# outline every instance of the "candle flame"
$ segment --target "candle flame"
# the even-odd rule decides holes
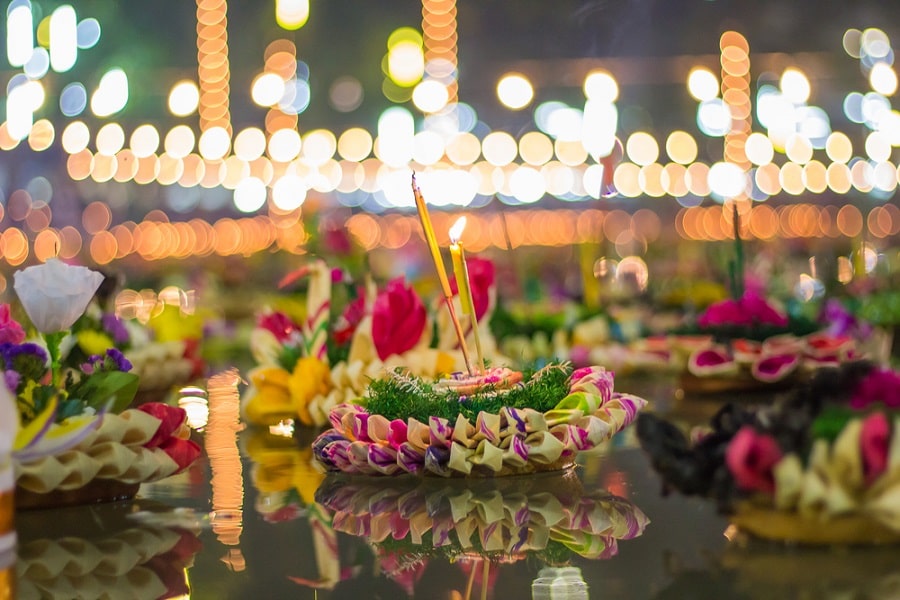
[[[449,237],[452,244],[458,243],[461,238],[464,229],[466,224],[466,216],[461,216],[454,224],[449,230]]]

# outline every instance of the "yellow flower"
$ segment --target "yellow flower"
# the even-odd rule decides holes
[[[160,313],[152,317],[148,323],[148,327],[154,331],[156,340],[161,342],[172,341],[180,341],[188,339],[201,339],[203,335],[203,326],[206,320],[214,316],[211,312],[200,310],[190,314],[184,313],[178,306],[166,305]]]
[[[298,447],[294,439],[277,436],[261,431],[252,431],[246,443],[246,452],[254,464],[252,474],[254,485],[262,493],[283,492],[296,488],[305,505],[314,501],[314,493],[325,476],[314,467],[311,447]]]
[[[244,416],[250,423],[258,425],[268,425],[275,424],[282,420],[296,417],[289,387],[290,374],[282,368],[273,366],[263,366],[252,370],[248,375],[252,386],[249,391],[243,407]]]
[[[312,450],[309,446],[298,451],[296,458],[293,474],[293,480],[292,484],[299,494],[304,503],[308,505],[315,501],[315,492],[321,484],[324,478],[324,473],[316,469],[312,454]]]
[[[313,421],[308,409],[309,402],[315,397],[328,394],[332,387],[329,367],[322,361],[314,357],[303,357],[297,362],[288,382],[291,397],[293,400],[296,413],[304,424],[313,425]]]
[[[98,331],[90,330],[83,330],[77,334],[76,339],[79,347],[88,355],[102,355],[110,348],[114,346],[113,340],[106,334]]]

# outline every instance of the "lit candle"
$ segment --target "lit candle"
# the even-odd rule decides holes
[[[446,305],[457,336],[467,371],[471,375],[475,374],[471,362],[461,325],[456,314],[452,299],[452,294],[443,261],[425,201],[416,183],[415,174],[412,175],[412,188],[425,239],[431,253],[441,286]]]
[[[462,215],[451,228],[449,234],[451,243],[450,250],[463,314],[469,315],[472,326],[472,330],[476,348],[478,372],[484,374],[484,361],[477,321],[465,257],[465,253],[460,239],[466,223],[466,217]]]

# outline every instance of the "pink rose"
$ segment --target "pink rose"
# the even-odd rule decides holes
[[[470,284],[476,316],[478,320],[482,319],[489,308],[490,300],[489,292],[495,281],[495,269],[492,261],[478,258],[467,258],[466,263],[469,276]],[[455,294],[458,294],[458,286],[454,275],[450,282],[451,291]]]
[[[11,317],[9,304],[0,304],[0,343],[19,344],[23,342],[26,336],[24,330],[20,324]]]
[[[863,409],[872,404],[881,403],[888,408],[900,408],[900,374],[892,369],[874,369],[861,381],[851,397],[850,406],[856,409]]]
[[[394,354],[401,354],[414,347],[421,337],[426,325],[426,312],[422,301],[413,289],[405,285],[403,278],[399,277],[389,282],[384,290],[379,293],[374,302],[372,332],[375,346],[380,359],[384,360]]]
[[[786,316],[780,313],[759,294],[748,290],[740,300],[729,299],[712,304],[698,319],[698,324],[702,327],[710,327],[724,325],[750,326],[757,325],[772,325],[783,327],[787,325],[788,321]]]
[[[257,326],[267,330],[273,334],[279,342],[283,343],[300,334],[300,327],[289,318],[286,314],[279,312],[270,312],[259,317]]]
[[[745,490],[773,493],[775,488],[772,469],[782,459],[782,453],[775,440],[770,435],[757,433],[751,426],[744,425],[730,442],[726,450],[726,463],[738,487]]]
[[[877,412],[871,414],[863,420],[860,438],[860,445],[863,465],[863,469],[866,485],[870,485],[886,470],[887,466],[891,432],[889,423],[883,412]]]

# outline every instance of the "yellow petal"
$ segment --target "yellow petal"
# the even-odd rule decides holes
[[[46,434],[55,418],[58,405],[58,399],[55,395],[47,404],[43,411],[36,416],[32,421],[20,429],[17,435],[13,450],[15,452],[23,449],[42,437]]]

